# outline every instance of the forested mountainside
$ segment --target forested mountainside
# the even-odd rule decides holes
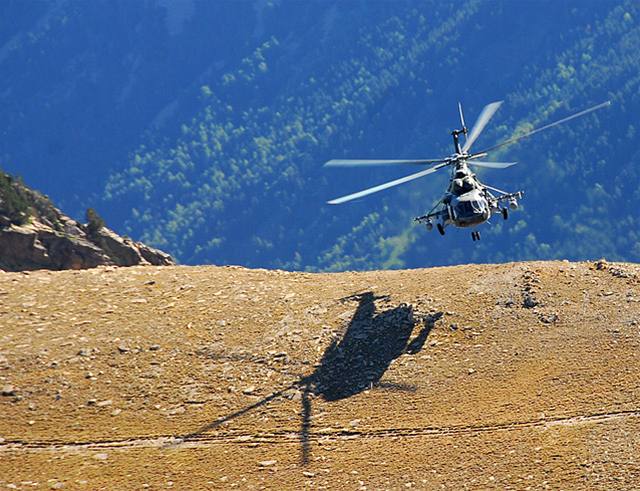
[[[620,260],[639,261],[640,156],[637,136],[640,70],[640,6],[634,1],[500,2],[466,1],[449,4],[432,1],[382,2],[182,2],[6,2],[3,7],[16,22],[0,21],[0,69],[12,75],[0,81],[0,106],[5,116],[0,165],[51,195],[71,211],[92,205],[116,228],[167,251],[185,263],[213,263],[315,270],[363,269],[563,257],[578,259],[604,256]],[[532,126],[542,125],[587,106],[610,99],[613,106],[490,155],[520,162],[508,170],[482,172],[482,178],[497,188],[526,192],[521,211],[482,229],[483,241],[474,244],[466,231],[451,230],[442,238],[412,224],[412,218],[428,210],[446,187],[447,172],[346,205],[328,206],[326,200],[412,172],[405,169],[341,170],[321,168],[329,158],[431,158],[451,153],[450,130],[458,125],[456,102],[462,101],[470,124],[486,102],[504,99],[505,103],[474,147],[479,150]]]

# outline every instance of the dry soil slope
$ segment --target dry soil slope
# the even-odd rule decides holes
[[[542,262],[364,273],[308,274],[223,267],[161,267],[109,268],[64,272],[0,273],[0,415],[0,485],[19,488],[111,489],[289,488],[396,488],[637,489],[640,485],[640,266],[628,264]]]

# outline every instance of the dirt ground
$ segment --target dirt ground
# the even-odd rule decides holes
[[[224,267],[138,267],[56,272],[0,273],[0,489],[442,489],[640,489],[640,266],[620,263],[536,262],[361,273],[311,274]]]

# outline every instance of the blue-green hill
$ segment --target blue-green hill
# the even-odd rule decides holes
[[[171,253],[183,262],[330,270],[433,265],[466,262],[568,257],[574,259],[604,256],[618,260],[640,260],[640,174],[637,131],[640,102],[640,9],[636,1],[402,2],[189,2],[61,2],[54,4],[7,2],[4,7],[16,21],[0,23],[0,70],[9,75],[0,80],[0,107],[5,118],[0,150],[3,165],[77,213],[85,206],[95,206],[111,225]],[[458,124],[456,102],[463,101],[470,122],[486,103],[501,98],[506,102],[475,146],[480,149],[525,128],[546,123],[594,103],[612,99],[612,107],[493,154],[521,162],[510,170],[484,172],[481,177],[501,189],[526,191],[522,210],[484,230],[481,243],[473,243],[466,232],[451,231],[443,238],[412,225],[411,218],[428,210],[446,185],[447,173],[334,208],[326,200],[408,173],[404,169],[326,170],[321,164],[330,158],[437,157],[451,152],[449,131]]]

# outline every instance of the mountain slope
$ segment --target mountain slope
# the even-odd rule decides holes
[[[331,270],[450,264],[471,259],[476,261],[555,257],[583,258],[604,255],[638,261],[636,215],[617,211],[637,209],[637,197],[632,183],[637,182],[637,150],[632,114],[637,102],[638,41],[637,10],[633,3],[597,2],[592,10],[573,10],[564,4],[544,10],[536,3],[488,5],[469,1],[454,11],[427,3],[416,6],[402,4],[383,20],[372,14],[346,35],[328,9],[319,26],[292,46],[289,39],[271,38],[237,68],[203,86],[203,108],[182,127],[183,135],[167,146],[142,147],[127,171],[114,177],[108,185],[108,197],[123,208],[137,202],[128,223],[132,234],[172,250],[187,263],[209,262]],[[445,175],[340,207],[326,207],[326,199],[401,175],[402,171],[323,171],[319,165],[330,157],[425,157],[450,153],[447,130],[456,125],[455,100],[464,100],[470,120],[487,101],[504,97],[507,103],[478,144],[478,149],[531,124],[539,126],[596,102],[612,98],[612,108],[501,153],[523,162],[518,169],[484,175],[496,187],[527,190],[524,214],[514,215],[515,224],[490,228],[479,246],[454,238],[427,237],[411,224],[411,218],[426,210],[445,188]],[[321,47],[332,56],[315,54]],[[357,7],[341,14],[358,14]]]
[[[302,270],[370,269],[545,258],[640,260],[637,216],[632,212],[639,207],[637,121],[640,39],[638,2],[623,0],[485,2],[470,0],[451,5],[430,0],[387,2],[165,2],[77,2],[63,0],[26,9],[23,2],[6,2],[8,23],[0,23],[0,69],[11,75],[0,81],[0,108],[5,116],[0,149],[0,165],[46,191],[72,215],[101,199],[98,209],[115,228],[168,251],[185,264],[238,264]],[[430,178],[341,207],[327,207],[326,200],[402,175],[402,169],[331,171],[320,168],[331,157],[436,157],[451,152],[449,131],[458,125],[456,102],[461,99],[470,123],[486,103],[499,98],[506,102],[477,143],[478,150],[531,125],[543,124],[609,98],[612,108],[537,136],[491,157],[518,160],[521,165],[503,172],[485,172],[482,178],[500,189],[527,191],[522,210],[509,221],[484,228],[482,243],[474,244],[458,232],[441,239],[413,226],[411,219],[429,209],[446,185],[447,175]]]
[[[451,488],[635,489],[640,481],[640,435],[639,378],[640,268],[635,264],[605,263],[534,262],[364,273],[309,274],[224,267],[106,268],[77,272],[0,273],[1,318],[4,327],[0,363],[2,419],[0,423],[0,483],[25,488],[34,482],[52,487],[104,489],[174,486],[178,488],[283,487]]]
[[[196,16],[191,1],[172,2],[156,1],[135,2],[98,0],[90,3],[61,0],[46,2],[10,0],[2,4],[4,22],[0,21],[0,66],[7,75],[0,82],[0,107],[4,116],[0,153],[3,167],[13,173],[22,175],[37,188],[47,190],[58,204],[75,212],[83,209],[93,196],[101,191],[108,176],[123,165],[146,131],[157,129],[179,103],[190,108],[188,92],[207,69],[212,76],[232,59],[244,56],[253,28],[251,4],[236,5],[234,12],[238,17],[232,22],[223,15],[229,2],[201,4]]]

